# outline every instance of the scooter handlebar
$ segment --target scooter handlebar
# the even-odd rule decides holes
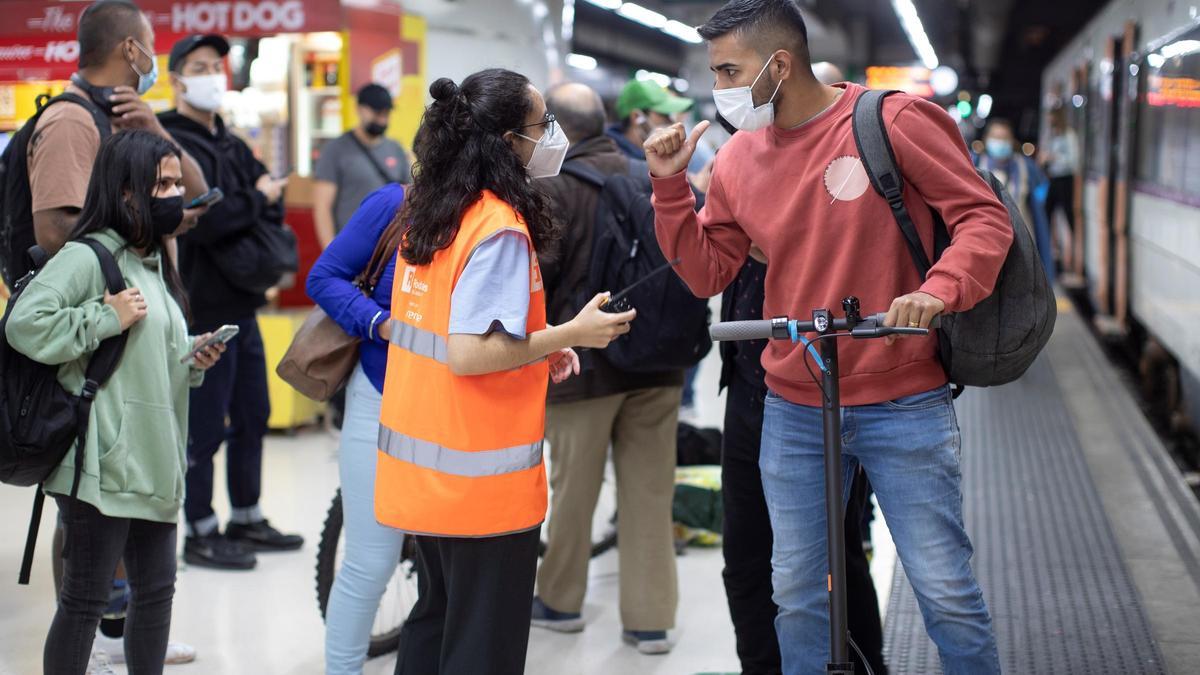
[[[792,321],[785,318],[778,319],[723,322],[710,326],[710,338],[715,341],[739,341],[769,339],[789,339],[791,335],[791,324],[794,323],[797,333],[807,333],[816,331],[812,321]],[[939,328],[941,324],[941,316],[934,317],[929,329],[904,327],[887,327],[883,325],[887,313],[879,313],[866,317],[853,327],[848,326],[845,319],[834,319],[833,330],[850,330],[853,337],[865,338],[874,337],[881,337],[891,334],[926,335],[930,330]]]

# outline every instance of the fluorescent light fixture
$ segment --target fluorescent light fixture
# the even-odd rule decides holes
[[[935,51],[923,27],[921,20],[912,0],[893,0],[893,7],[907,36],[912,47],[925,67],[931,70],[936,69],[939,64]]]
[[[671,85],[672,79],[670,76],[658,72],[643,70],[638,70],[635,75],[636,79],[641,80],[647,80],[655,82],[665,88]]]
[[[1169,59],[1194,53],[1200,51],[1200,41],[1196,40],[1181,40],[1169,44],[1163,47],[1159,52],[1164,59]]]
[[[569,53],[566,58],[566,64],[579,70],[590,71],[596,69],[598,64],[597,60],[591,56],[575,53]]]
[[[665,33],[682,41],[694,44],[700,44],[703,40],[695,28],[676,20],[670,20],[660,29]]]
[[[993,106],[993,97],[988,94],[982,94],[979,98],[977,108],[977,113],[980,117],[985,119],[989,116]]]
[[[564,0],[563,8],[561,18],[561,23],[562,27],[561,32],[564,43],[570,44],[573,38],[574,25],[575,21],[575,5],[574,0]]]
[[[1162,54],[1156,53],[1152,53],[1147,56],[1147,64],[1153,68],[1160,68],[1166,63],[1166,58]]]
[[[616,10],[622,6],[622,0],[584,0],[588,3],[609,10]]]
[[[631,2],[623,2],[617,10],[617,13],[629,19],[646,26],[657,29],[665,28],[668,21],[667,17],[662,14]]]

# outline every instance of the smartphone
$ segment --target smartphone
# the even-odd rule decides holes
[[[240,328],[235,325],[223,325],[207,340],[201,344],[197,345],[195,349],[182,359],[181,363],[188,363],[194,360],[195,356],[216,344],[226,344],[240,333]]]
[[[214,187],[207,192],[197,197],[185,206],[185,209],[192,209],[203,206],[210,206],[222,200],[224,196],[222,190],[218,187]]]
[[[633,308],[625,298],[633,289],[650,279],[669,270],[674,266],[679,264],[680,259],[676,258],[655,269],[629,286],[612,296],[600,306],[601,310],[608,313],[622,313],[628,311]]]

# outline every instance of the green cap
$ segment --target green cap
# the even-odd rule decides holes
[[[677,96],[655,82],[646,80],[633,80],[626,84],[619,96],[616,103],[616,112],[620,119],[625,119],[635,110],[643,110],[656,112],[665,115],[670,115],[688,110],[693,106],[694,100]]]

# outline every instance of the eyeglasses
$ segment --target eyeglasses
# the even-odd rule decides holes
[[[552,135],[555,131],[555,126],[557,122],[555,115],[553,113],[547,112],[542,121],[535,123],[517,127],[512,131],[520,133],[519,131],[527,128],[541,126],[545,125],[545,132]]]

